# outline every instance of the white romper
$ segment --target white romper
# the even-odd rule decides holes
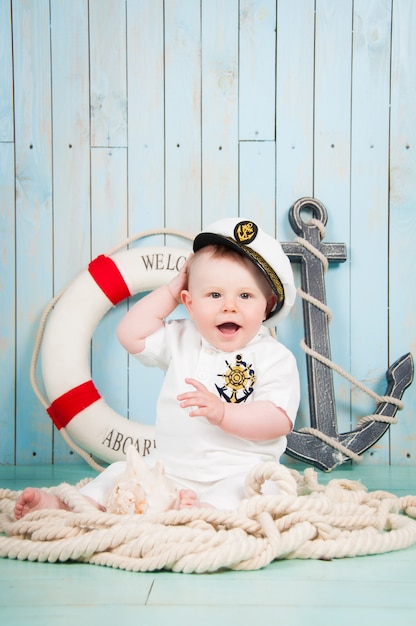
[[[278,462],[286,447],[286,436],[269,441],[249,441],[222,431],[202,417],[189,417],[189,409],[182,409],[176,397],[181,393],[193,389],[184,382],[186,378],[195,378],[225,402],[248,404],[255,401],[270,401],[285,411],[294,425],[299,403],[299,377],[296,362],[292,353],[272,336],[267,328],[262,327],[256,337],[240,350],[233,352],[222,352],[210,345],[201,337],[192,321],[186,319],[168,321],[147,339],[144,351],[134,356],[145,365],[158,367],[166,372],[157,404],[156,417],[156,450],[148,459],[153,464],[158,457],[164,462],[167,476],[176,482],[179,488],[193,489],[200,500],[222,509],[236,508],[244,496],[244,484],[248,473],[260,463],[271,460]],[[102,503],[102,495],[93,489],[95,481],[99,481],[100,490],[108,489],[118,471],[124,471],[124,461],[112,465],[81,491]],[[107,482],[104,475],[109,474]]]

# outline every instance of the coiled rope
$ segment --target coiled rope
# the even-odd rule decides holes
[[[98,511],[79,493],[78,487],[65,484],[46,489],[63,500],[73,510],[44,510],[32,511],[20,520],[15,520],[13,510],[20,493],[5,489],[0,491],[0,556],[12,559],[55,562],[72,560],[138,572],[164,570],[188,573],[214,572],[221,569],[248,570],[260,569],[277,559],[331,559],[374,554],[407,548],[416,542],[416,496],[399,497],[383,491],[368,492],[360,482],[334,478],[325,486],[319,484],[315,470],[308,468],[301,474],[276,463],[268,462],[257,467],[247,480],[247,497],[236,512],[194,508],[149,515],[116,515]],[[272,480],[279,486],[280,496],[261,496],[261,487],[265,480]]]

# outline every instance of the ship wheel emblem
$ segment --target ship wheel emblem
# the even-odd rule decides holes
[[[226,360],[227,369],[224,374],[217,374],[225,380],[222,386],[216,385],[219,395],[228,402],[233,403],[237,403],[244,402],[252,394],[256,380],[256,376],[251,364],[249,365],[242,359],[242,355],[238,354],[235,359],[235,363],[233,366]]]

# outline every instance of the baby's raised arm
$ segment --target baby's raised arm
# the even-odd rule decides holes
[[[117,332],[118,339],[124,348],[131,354],[137,354],[143,351],[145,344],[145,339],[163,325],[165,319],[181,302],[180,295],[182,290],[187,288],[187,263],[185,263],[179,273],[169,283],[154,290],[138,301],[134,305],[123,318],[118,327]]]

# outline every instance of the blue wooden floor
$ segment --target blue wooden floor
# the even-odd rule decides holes
[[[290,560],[275,562],[262,570],[247,572],[225,572],[203,575],[165,572],[151,573],[136,573],[79,563],[49,564],[0,559],[0,622],[2,626],[96,625],[174,626],[191,622],[199,626],[245,626],[263,623],[312,626],[320,624],[389,626],[394,623],[416,624],[416,545],[404,550],[380,555],[328,561]],[[344,477],[362,481],[369,490],[383,489],[399,495],[416,494],[416,468],[355,466],[339,468],[330,474],[319,473],[319,482],[325,483],[332,478]],[[66,466],[29,467],[0,466],[0,487],[20,489],[27,485],[50,486],[64,481],[73,483],[94,473],[87,466]]]

